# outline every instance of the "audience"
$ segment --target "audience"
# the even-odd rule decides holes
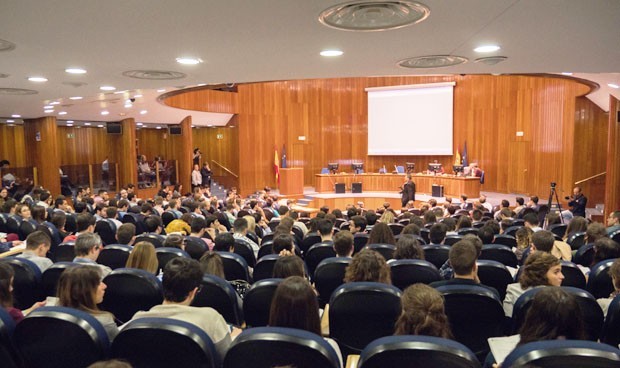
[[[34,303],[30,308],[22,311],[13,306],[13,285],[15,274],[15,272],[10,264],[1,262],[0,265],[0,307],[4,308],[16,323],[20,322],[21,320],[31,312],[42,306],[45,306],[46,302],[44,301]]]
[[[77,239],[74,247],[75,257],[72,262],[89,265],[100,268],[102,273],[103,278],[113,271],[109,267],[97,263],[96,261],[103,247],[101,239],[97,234],[87,232],[79,236]]]
[[[384,257],[376,251],[369,249],[363,249],[353,257],[350,265],[346,268],[344,280],[345,283],[352,282],[376,282],[388,284],[391,284],[391,273]]]
[[[418,241],[413,235],[405,234],[400,236],[400,237],[396,244],[396,249],[393,256],[395,260],[404,259],[419,259],[424,260],[424,251],[420,246]]]
[[[41,231],[36,231],[29,234],[26,239],[26,247],[22,254],[18,257],[26,259],[34,263],[39,268],[42,273],[51,266],[54,264],[49,258],[45,257],[50,250],[51,245],[51,241],[47,234]]]
[[[446,317],[444,306],[444,299],[442,295],[432,287],[422,284],[415,284],[406,288],[402,295],[401,300],[402,311],[395,325],[395,335],[420,335],[440,337],[451,339],[453,338],[447,316]]]
[[[370,232],[369,239],[367,244],[388,244],[395,245],[396,242],[392,231],[386,223],[377,222],[373,227]]]
[[[204,253],[200,259],[200,267],[204,274],[213,275],[225,279],[225,276],[223,262],[221,256],[217,252],[209,251]]]
[[[287,278],[293,276],[307,277],[305,267],[303,260],[300,257],[293,255],[289,256],[282,256],[278,258],[274,265],[272,277],[275,278]]]
[[[604,315],[607,316],[608,309],[611,302],[617,295],[620,295],[620,258],[617,258],[612,264],[611,268],[609,270],[609,274],[611,278],[614,289],[611,293],[608,298],[603,298],[597,299],[597,301],[603,311]]]
[[[333,247],[337,257],[342,257],[351,258],[354,251],[354,238],[350,231],[343,230],[336,234],[333,239]]]
[[[153,274],[156,275],[158,274],[159,265],[158,260],[156,254],[155,248],[152,243],[144,241],[136,243],[130,254],[126,263],[126,268],[132,268],[141,269]]]

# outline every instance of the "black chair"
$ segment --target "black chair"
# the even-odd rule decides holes
[[[430,230],[426,228],[421,228],[420,231],[420,235],[426,244],[429,244],[430,242]]]
[[[479,259],[493,260],[501,263],[505,265],[510,267],[517,268],[518,262],[516,255],[509,247],[499,244],[484,244]]]
[[[201,288],[192,302],[191,306],[202,307],[211,307],[220,313],[228,323],[239,326],[243,325],[243,313],[239,296],[229,282],[216,276],[205,274],[201,283]]]
[[[461,240],[462,240],[463,236],[459,235],[449,235],[445,237],[444,241],[444,245],[449,246],[451,246],[457,242]]]
[[[9,215],[6,220],[6,225],[7,233],[12,233],[17,234],[20,240],[26,240],[20,234],[20,229],[21,223],[23,220],[20,216],[16,215]]]
[[[395,235],[399,235],[402,231],[404,227],[405,226],[399,223],[389,223],[388,226],[391,230],[394,236]]]
[[[114,244],[117,242],[116,237],[116,230],[117,232],[116,225],[109,219],[102,219],[97,221],[95,225],[95,231],[101,238],[104,245]]]
[[[495,236],[493,244],[499,244],[507,246],[511,248],[512,250],[512,248],[517,246],[516,238],[513,236],[504,234],[500,234]]]
[[[41,288],[41,281],[42,275],[40,270],[36,264],[26,259],[10,257],[10,258],[1,259],[0,262],[8,263],[14,269],[13,290],[14,306],[21,310],[29,308],[36,302],[41,301],[44,297]]]
[[[340,362],[337,354],[330,344],[320,336],[307,331],[297,329],[277,327],[260,327],[246,330],[235,339],[224,359],[223,368],[245,368],[249,366],[260,368],[283,366],[288,366],[300,368],[340,368]]]
[[[64,242],[60,244],[56,248],[54,252],[54,262],[71,262],[75,257],[75,249],[74,251],[75,241],[69,242]]]
[[[32,220],[25,220],[21,221],[19,229],[19,238],[22,239],[26,239],[26,237],[37,229],[38,223],[31,219]]]
[[[314,245],[319,243],[322,241],[321,236],[316,233],[308,233],[303,239],[300,245],[301,250],[303,255],[305,256],[306,252]],[[264,243],[264,238],[263,241]]]
[[[586,233],[584,232],[573,233],[568,239],[567,242],[571,247],[572,250],[577,250],[582,246],[585,244],[585,237]]]
[[[13,341],[13,336],[15,328],[15,323],[13,319],[5,308],[0,308],[0,362],[2,362],[3,367],[10,368],[16,368],[22,365],[14,344]]]
[[[369,343],[378,338],[392,335],[394,331],[394,325],[401,312],[400,298],[403,293],[395,286],[371,282],[352,282],[340,286],[331,294],[329,313],[329,322],[330,336],[336,340],[341,349],[343,357],[350,354],[359,354]]]
[[[481,284],[495,288],[499,292],[501,301],[505,298],[507,287],[510,284],[514,282],[514,280],[510,272],[505,265],[499,262],[491,260],[477,260],[478,271],[477,273],[480,280]]]
[[[611,368],[620,366],[620,350],[611,347],[607,345],[590,341],[572,340],[547,340],[535,342],[525,344],[514,349],[506,358],[502,364],[502,367],[534,367],[557,368],[580,368],[584,367]]]
[[[156,255],[158,260],[159,266],[159,270],[163,271],[167,263],[171,260],[175,258],[180,257],[191,258],[189,254],[183,250],[178,248],[172,247],[164,247],[160,248],[156,248]]]
[[[267,224],[269,228],[270,228],[272,232],[276,230],[275,229],[280,223],[281,218],[272,218]]]
[[[71,233],[76,233],[77,231],[77,216],[76,214],[66,213],[65,231]]]
[[[593,261],[595,253],[593,243],[589,243],[584,245],[577,250],[572,259],[575,264],[581,265],[585,267],[590,267]]]
[[[617,230],[609,235],[610,238],[620,244],[620,230]]]
[[[524,226],[522,225],[515,225],[513,221],[513,226],[512,226],[508,228],[504,231],[504,235],[507,235],[515,237],[516,232],[521,228]]]
[[[176,219],[177,219],[177,217],[174,212],[170,211],[166,211],[161,215],[163,226],[165,227],[171,222]]]
[[[458,235],[464,236],[465,235],[469,234],[478,235],[478,229],[474,227],[471,227],[467,228],[462,228],[457,231]]]
[[[308,269],[309,275],[313,275],[316,268],[321,261],[327,258],[336,257],[336,254],[332,244],[319,243],[312,246],[308,251],[305,256],[305,262]]]
[[[351,262],[351,258],[341,257],[330,257],[332,258],[327,258],[321,261],[314,272],[313,281],[316,289],[319,295],[318,299],[321,307],[328,303],[332,293],[341,285],[344,283],[344,277],[346,268]]]
[[[243,302],[243,314],[245,318],[246,325],[249,327],[259,327],[268,325],[271,303],[277,287],[281,283],[282,279],[271,278],[269,279],[265,279],[255,282],[245,294]]]
[[[268,233],[270,234],[267,234],[262,237],[262,241],[261,244],[265,244],[264,243],[269,241],[273,241],[274,235],[276,234],[272,233]]]
[[[107,286],[101,308],[112,313],[116,318],[122,322],[126,322],[130,320],[137,311],[144,311],[148,310],[154,306],[162,303],[163,299],[163,292],[160,280],[154,275],[144,270],[127,268],[121,268],[113,271],[105,277],[103,281]]]
[[[299,227],[294,225],[292,228],[292,232],[293,232],[295,238],[296,238],[298,243],[302,241],[304,237],[304,235],[303,230]]]
[[[601,336],[600,341],[615,347],[618,347],[620,343],[620,296],[616,296],[611,302],[608,307],[607,315],[606,315]]]
[[[202,256],[207,250],[207,246],[204,240],[198,237],[191,236],[187,236],[185,244],[185,251],[189,254],[191,258],[199,260]]]
[[[66,269],[71,267],[78,266],[78,263],[68,262],[56,262],[51,266],[43,272],[41,282],[41,287],[44,297],[51,296],[56,296],[57,290],[57,286],[59,279],[61,275]]]
[[[354,254],[358,253],[359,251],[365,247],[368,243],[369,238],[369,234],[365,233],[358,233],[354,234]]]
[[[365,247],[367,248],[375,251],[382,255],[385,259],[387,261],[393,258],[393,255],[396,249],[396,245],[386,244],[369,244]]]
[[[404,290],[409,286],[418,283],[430,284],[431,283],[442,279],[437,268],[431,263],[425,260],[413,259],[403,259],[399,260],[390,260],[388,263],[391,273],[392,284],[402,290]]]
[[[107,334],[99,321],[88,313],[75,309],[63,307],[41,307],[32,312],[16,326],[14,334],[15,345],[23,359],[25,367],[57,368],[83,368],[97,361],[107,359],[109,351],[109,342]]]
[[[256,258],[254,252],[251,245],[247,242],[241,239],[235,239],[234,253],[238,254],[244,258],[249,267],[254,267],[256,263]]]
[[[612,280],[609,274],[609,270],[612,264],[615,259],[609,259],[600,262],[593,266],[589,275],[586,289],[596,298],[607,298],[614,290]]]
[[[5,213],[0,213],[0,232],[8,233],[7,225],[7,221],[9,216],[9,214]]]
[[[484,287],[475,285],[447,285],[436,288],[445,297],[445,308],[455,340],[469,347],[476,355],[480,361],[484,360],[489,350],[487,339],[491,337],[503,336],[502,326],[505,316],[501,301],[496,294]]]
[[[131,246],[119,244],[111,244],[105,246],[101,251],[97,259],[97,263],[107,266],[113,270],[126,267],[127,261],[132,250]]]
[[[224,270],[225,275],[225,279],[229,281],[239,280],[250,281],[248,266],[244,258],[239,255],[235,253],[227,252],[218,252],[218,253],[222,259]]]
[[[472,224],[472,228],[479,229],[483,227],[485,223],[482,221],[478,221],[480,222],[473,222]]]
[[[430,262],[439,270],[443,264],[448,260],[450,248],[449,246],[441,245],[427,245],[422,247],[425,255],[424,259]]]
[[[586,288],[586,280],[585,276],[582,271],[578,268],[576,264],[568,261],[561,261],[562,267],[562,273],[565,277],[562,282],[562,286],[567,286],[574,287],[585,290]]]
[[[564,234],[565,235],[567,227],[567,224],[563,224],[562,223],[558,224],[554,224],[549,226],[547,230],[551,231],[554,234],[560,236],[560,238],[563,238]]]
[[[568,293],[572,294],[576,298],[582,313],[587,340],[596,341],[601,334],[604,318],[603,313],[595,298],[587,291],[572,287],[567,287],[563,286],[562,289]],[[517,333],[524,321],[528,310],[534,297],[543,288],[534,288],[523,293],[516,301],[513,310],[513,332]]]
[[[147,233],[146,234],[138,235],[135,240],[134,244],[137,244],[138,242],[145,241],[151,243],[156,248],[160,248],[164,247],[164,243],[165,239],[162,235]]]
[[[165,318],[140,318],[127,324],[115,339],[111,347],[111,354],[113,358],[125,360],[135,368],[194,367],[214,368],[219,367],[220,360],[211,339],[204,330],[191,323],[175,319]]]
[[[357,367],[363,368],[406,367],[445,368],[480,368],[480,363],[472,351],[460,343],[447,339],[429,336],[419,336],[409,335],[407,336],[392,336],[380,338],[370,343],[361,353]]]
[[[275,254],[269,254],[259,259],[254,268],[253,275],[253,279],[255,282],[261,280],[273,277],[273,269],[276,262],[279,258],[279,255]]]

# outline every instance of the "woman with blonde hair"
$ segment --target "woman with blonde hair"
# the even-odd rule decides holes
[[[395,213],[390,210],[386,210],[381,216],[379,220],[377,221],[379,222],[387,224],[394,223],[395,221]]]
[[[439,337],[453,339],[444,305],[444,298],[438,291],[428,285],[417,283],[406,288],[401,298],[402,311],[395,325],[396,326],[395,335],[422,335]]]
[[[225,278],[225,275],[222,258],[217,252],[213,251],[209,251],[204,253],[200,259],[200,263],[201,269],[203,273],[213,275],[221,278]]]
[[[144,241],[136,243],[133,248],[126,263],[126,267],[131,268],[142,269],[155,275],[157,275],[159,266],[158,260],[156,254],[155,247],[151,243]]]

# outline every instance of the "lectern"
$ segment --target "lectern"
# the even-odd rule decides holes
[[[282,168],[279,170],[280,176],[280,195],[303,195],[303,185],[304,181],[303,174],[303,168]]]

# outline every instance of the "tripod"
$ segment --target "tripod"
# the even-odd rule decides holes
[[[548,207],[547,214],[550,213],[553,206],[553,199],[555,196],[555,204],[557,207],[559,214],[560,212],[560,217],[561,223],[564,223],[563,218],[561,215],[562,209],[556,189],[556,184],[555,182],[551,182],[550,191],[548,202]]]

